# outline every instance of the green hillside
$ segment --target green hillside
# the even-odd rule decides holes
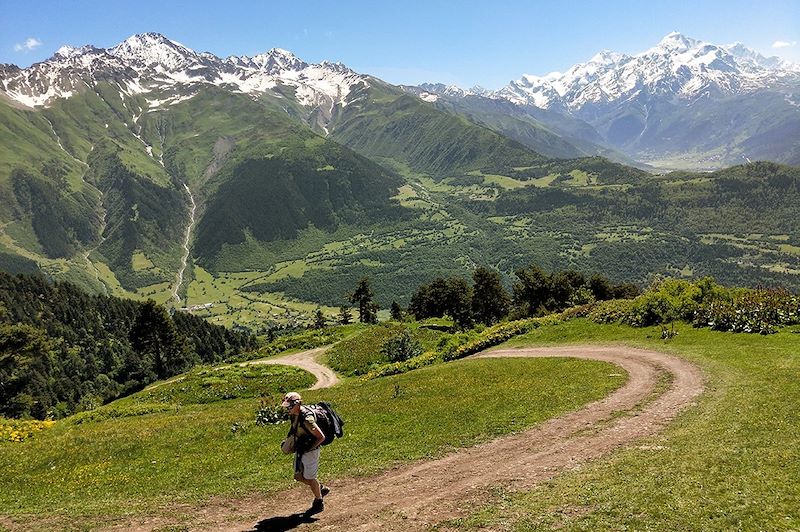
[[[792,383],[800,362],[796,354],[800,346],[796,327],[768,337],[711,332],[686,326],[676,326],[677,335],[672,341],[661,341],[658,329],[633,329],[622,326],[600,326],[579,321],[538,330],[510,342],[507,346],[554,345],[579,342],[618,343],[670,352],[700,365],[707,379],[707,390],[698,404],[670,424],[663,434],[652,437],[613,455],[567,473],[527,491],[500,490],[489,495],[466,518],[442,524],[462,530],[508,529],[513,530],[544,530],[551,529],[588,530],[611,529],[705,530],[758,529],[791,530],[800,526],[800,490],[798,460],[800,396]]]
[[[410,285],[468,272],[477,264],[492,264],[510,284],[513,270],[534,262],[550,270],[572,268],[588,273],[603,271],[615,282],[646,284],[661,275],[698,278],[709,274],[728,284],[798,286],[800,241],[796,224],[796,169],[759,163],[710,174],[675,173],[657,177],[599,156],[550,160],[493,130],[488,115],[457,116],[458,109],[443,110],[376,80],[346,105],[334,105],[332,122],[325,125],[286,95],[266,94],[257,99],[209,85],[194,92],[128,96],[106,83],[40,111],[23,111],[0,104],[4,144],[0,228],[0,263],[11,271],[39,270],[94,292],[170,302],[184,253],[183,244],[191,220],[188,187],[197,207],[189,238],[190,252],[178,296],[188,305],[213,305],[203,315],[218,324],[263,327],[263,318],[308,322],[317,303],[336,309],[362,276],[373,280],[380,306],[408,303]],[[169,106],[162,102],[175,97],[185,98]],[[558,142],[548,132],[542,142]]]
[[[70,283],[52,283],[39,276],[13,276],[0,272],[0,410],[0,415],[8,417],[60,418],[84,410],[91,410],[104,403],[137,390],[154,381],[178,374],[198,363],[213,363],[255,347],[255,338],[213,325],[200,318],[179,312],[171,316],[152,301],[141,303],[126,299],[88,294]]]
[[[262,256],[248,257],[247,243],[257,247],[259,242],[294,241],[301,230],[312,227],[331,234],[341,227],[367,227],[380,220],[388,224],[404,217],[403,209],[392,199],[402,182],[400,178],[379,166],[332,142],[314,136],[298,146],[286,146],[277,155],[261,159],[249,158],[221,172],[217,179],[222,183],[212,198],[207,201],[204,216],[198,227],[195,253],[200,263],[213,269],[220,263],[255,269],[270,265],[259,262]]]
[[[615,282],[631,281],[645,286],[660,276],[678,276],[690,279],[711,275],[729,285],[800,287],[798,206],[798,169],[767,163],[756,163],[709,174],[674,174],[653,176],[597,158],[583,160],[554,162],[515,171],[515,177],[478,175],[434,181],[424,176],[412,175],[400,202],[419,212],[419,219],[408,225],[391,224],[368,234],[340,236],[341,240],[294,257],[293,270],[277,268],[256,285],[248,283],[249,290],[278,291],[294,297],[335,306],[343,303],[342,295],[353,288],[362,276],[372,278],[379,304],[386,308],[394,300],[406,305],[410,294],[407,287],[447,275],[466,275],[474,264],[494,264],[511,284],[510,272],[534,262],[549,270],[573,268],[588,274],[601,271]],[[593,173],[570,168],[577,166],[594,169]]]
[[[577,158],[594,155],[600,155],[624,164],[638,166],[634,160],[620,152],[608,147],[599,134],[588,123],[561,113],[538,108],[534,106],[520,107],[507,101],[475,96],[468,96],[461,98],[451,98],[440,96],[434,104],[439,109],[463,116],[473,122],[493,130],[502,135],[519,142],[534,151],[551,158]]]
[[[542,156],[531,151],[521,144],[458,116],[443,112],[417,98],[387,87],[376,86],[366,93],[366,98],[345,107],[334,122],[331,137],[366,156],[377,158],[391,158],[406,165],[413,170],[441,177],[483,169],[488,173],[497,173],[514,166],[525,166],[544,160]]]
[[[259,400],[233,398],[198,404],[193,401],[178,402],[167,392],[162,397],[156,388],[99,409],[94,416],[83,416],[62,422],[22,443],[1,442],[0,466],[8,477],[0,499],[0,513],[25,519],[30,514],[92,525],[100,515],[106,523],[139,513],[150,513],[166,502],[198,503],[210,497],[271,492],[291,486],[290,463],[277,446],[286,433],[286,424],[259,427],[253,423]],[[455,447],[470,446],[513,430],[519,430],[603,396],[621,384],[621,379],[607,376],[614,367],[604,363],[569,360],[527,361],[464,361],[445,367],[426,368],[412,375],[396,376],[363,384],[351,381],[335,389],[304,393],[308,401],[330,400],[348,421],[348,435],[326,449],[326,477],[372,474],[403,461],[439,456]],[[272,398],[308,378],[298,370],[272,371],[260,383],[261,392]],[[81,440],[81,452],[66,451],[65,441]],[[377,401],[385,404],[395,421],[386,424],[386,413],[374,408]],[[56,478],[66,488],[59,496],[47,487]],[[208,377],[219,383],[231,378],[225,370]],[[465,414],[476,421],[464,427],[459,421]],[[530,397],[534,404],[514,401],[523,394]],[[490,374],[495,386],[482,386]],[[46,465],[55,460],[60,464],[55,470]],[[29,463],[24,474],[18,464]]]

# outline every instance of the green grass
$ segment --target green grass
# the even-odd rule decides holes
[[[372,367],[389,362],[388,358],[381,352],[381,346],[389,339],[400,335],[404,329],[409,328],[412,337],[420,343],[424,351],[432,350],[444,336],[450,336],[440,331],[429,328],[421,327],[416,324],[402,324],[395,322],[388,322],[366,329],[362,332],[340,342],[329,350],[325,355],[326,363],[337,372],[344,375],[360,375],[369,371]]]
[[[511,341],[509,345],[554,344],[596,342],[618,342],[675,353],[697,363],[708,377],[707,389],[697,405],[675,420],[663,434],[652,437],[579,470],[562,475],[531,490],[520,492],[499,491],[469,518],[450,523],[460,529],[547,530],[558,528],[573,530],[797,530],[800,525],[800,389],[796,384],[800,367],[800,335],[791,329],[769,336],[723,333],[678,326],[679,335],[667,344],[660,339],[658,329],[634,329],[622,326],[600,326],[581,321],[543,328]]]
[[[63,422],[23,443],[0,443],[0,467],[3,489],[0,493],[0,514],[43,518],[56,515],[76,528],[108,523],[113,517],[155,511],[165,503],[200,502],[212,496],[234,497],[250,493],[280,490],[291,486],[291,458],[281,454],[277,446],[288,428],[286,424],[258,428],[253,422],[257,402],[252,399],[236,399],[201,405],[186,405],[176,410],[79,424]],[[612,369],[606,363],[559,359],[538,360],[510,359],[460,361],[370,382],[351,381],[332,389],[304,393],[306,401],[330,400],[346,420],[346,436],[324,450],[321,473],[324,478],[371,474],[401,462],[438,456],[455,447],[470,446],[508,432],[520,430],[604,396],[622,383],[608,376]]]
[[[139,251],[133,253],[132,258],[132,270],[137,271],[147,270],[156,267],[152,262],[143,252]]]
[[[307,329],[291,334],[286,334],[265,342],[257,351],[245,352],[231,360],[238,362],[272,357],[274,356],[290,354],[296,352],[331,345],[361,333],[368,325],[357,323],[353,323],[346,325],[330,325],[321,329]]]
[[[282,366],[266,365],[250,365],[246,366],[234,365],[218,367],[199,367],[177,379],[150,388],[117,402],[121,406],[143,403],[165,403],[175,405],[205,404],[224,400],[267,396],[278,391],[285,391],[310,387],[316,381],[310,374]],[[281,384],[276,388],[276,381]]]

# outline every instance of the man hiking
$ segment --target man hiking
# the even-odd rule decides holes
[[[321,445],[325,440],[325,435],[317,424],[315,415],[311,410],[302,406],[302,398],[298,392],[289,392],[283,397],[282,405],[290,415],[291,427],[289,435],[295,437],[295,454],[294,479],[309,486],[314,495],[314,500],[311,507],[305,512],[308,516],[324,511],[323,497],[329,493],[329,488],[321,485],[317,479]]]

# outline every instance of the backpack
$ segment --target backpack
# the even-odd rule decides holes
[[[343,430],[344,421],[333,408],[330,403],[323,401],[315,404],[304,405],[307,409],[313,413],[315,417],[318,426],[325,436],[325,439],[322,445],[329,445],[335,438],[339,438],[344,435]]]

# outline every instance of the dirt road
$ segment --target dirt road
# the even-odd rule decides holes
[[[248,361],[235,364],[239,366],[270,364],[294,366],[305,370],[313,374],[317,379],[315,384],[309,389],[316,389],[330,387],[338,383],[339,379],[331,369],[323,365],[316,362],[316,358],[331,346],[322,347],[273,358]],[[168,380],[155,383],[145,388],[145,391],[152,390],[167,384],[170,384],[184,380],[186,375],[172,378]],[[230,368],[233,364],[214,367],[215,370],[222,370]]]
[[[582,409],[548,421],[528,431],[500,438],[472,448],[460,450],[440,459],[404,465],[370,478],[342,479],[329,483],[333,490],[326,500],[326,510],[315,519],[300,516],[308,503],[307,487],[298,488],[266,498],[261,496],[235,500],[225,499],[214,500],[200,508],[181,508],[191,528],[199,530],[290,530],[297,527],[314,530],[419,530],[443,520],[467,514],[488,487],[527,488],[659,431],[699,396],[703,389],[703,376],[693,364],[671,355],[621,346],[591,346],[579,346],[494,350],[478,354],[476,358],[503,357],[540,357],[565,356],[612,362],[629,374],[628,382],[606,398],[589,404]],[[128,529],[148,530],[170,524],[163,517],[126,524]],[[311,366],[306,352],[285,359]],[[660,386],[663,377],[668,377],[668,387]],[[268,363],[279,363],[279,358]]]
[[[272,364],[287,365],[298,367],[312,373],[318,380],[310,389],[317,389],[330,387],[338,383],[339,379],[333,371],[329,368],[316,362],[316,357],[325,351],[329,346],[309,350],[279,357],[248,362],[242,364],[245,365]]]

